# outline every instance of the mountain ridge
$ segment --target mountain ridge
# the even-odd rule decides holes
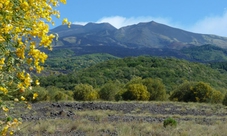
[[[180,49],[187,46],[194,45],[198,46],[206,44],[213,44],[223,48],[227,49],[226,41],[227,43],[227,37],[223,37],[215,35],[195,33],[172,27],[152,21],[151,22],[141,23],[136,24],[123,27],[118,29],[108,23],[89,23],[85,25],[77,25],[73,24],[70,29],[65,26],[60,26],[55,28],[51,30],[51,32],[58,33],[60,37],[64,38],[67,37],[85,38],[84,40],[88,39],[92,39],[92,37],[99,39],[101,39],[97,41],[104,41],[110,38],[114,44],[118,45],[122,45],[130,47],[132,45],[139,47],[162,48]],[[70,44],[78,45],[75,41]]]
[[[137,56],[144,55],[159,56],[163,56],[168,57],[168,56],[186,59],[192,60],[190,59],[194,58],[190,56],[190,54],[182,52],[185,48],[194,47],[196,48],[200,46],[207,45],[212,45],[221,48],[223,51],[223,55],[227,47],[227,37],[223,37],[215,35],[194,33],[177,28],[171,27],[167,25],[158,23],[154,21],[149,22],[143,22],[136,24],[123,27],[118,29],[108,23],[89,23],[85,25],[78,25],[72,24],[70,29],[66,26],[59,26],[51,30],[52,33],[58,33],[59,37],[59,40],[53,42],[55,49],[69,49],[75,52],[75,55],[79,55],[97,53],[107,53],[118,57]],[[215,58],[219,58],[219,54],[215,54]],[[211,51],[219,52],[215,48]],[[196,50],[189,50],[194,52]]]

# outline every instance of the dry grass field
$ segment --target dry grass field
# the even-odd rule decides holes
[[[41,102],[33,104],[31,111],[20,106],[16,106],[16,109],[23,120],[23,123],[20,127],[20,131],[16,132],[15,135],[22,136],[100,136],[201,136],[225,136],[227,133],[227,107],[217,104],[191,103],[167,102],[104,102]],[[170,117],[177,121],[177,127],[170,126],[164,127],[163,124],[164,120]]]

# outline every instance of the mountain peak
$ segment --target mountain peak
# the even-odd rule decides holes
[[[100,29],[101,30],[105,29],[110,30],[115,30],[116,28],[110,24],[108,23],[94,23],[91,22],[87,23],[84,27],[85,29],[89,29],[92,30],[90,29],[95,30]]]

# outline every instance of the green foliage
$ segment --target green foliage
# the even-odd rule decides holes
[[[202,82],[186,82],[182,84],[175,90],[174,90],[170,97],[170,100],[176,101],[193,102],[207,102],[216,103],[221,102],[221,101],[223,97],[221,93],[221,92],[214,90],[209,84]]]
[[[68,101],[73,100],[73,97],[69,95],[68,94],[69,91],[64,91],[66,90],[62,89],[52,86],[48,86],[46,89],[48,93],[47,100],[52,101],[61,101],[66,100]]]
[[[122,89],[116,93],[115,98],[116,101],[120,101],[125,100],[123,98],[123,94],[128,90]]]
[[[168,126],[175,127],[177,126],[177,121],[175,119],[168,117],[170,118],[165,119],[163,123],[163,126],[166,127]]]
[[[209,102],[211,98],[212,94],[212,90],[213,91],[210,85],[202,82],[199,82],[194,86],[193,87],[191,95],[191,101],[200,102]]]
[[[142,84],[132,84],[128,85],[126,89],[128,90],[122,94],[124,100],[139,100],[144,101],[149,100],[150,96],[150,94],[147,90],[147,87]]]
[[[211,98],[210,102],[213,103],[222,103],[223,101],[224,96],[220,91],[214,90],[213,89]]]
[[[227,93],[226,93],[222,102],[223,105],[227,106]]]
[[[221,48],[214,45],[212,45],[206,44],[208,45],[197,46],[193,46],[188,48],[184,48],[180,51],[183,53],[188,57],[193,60],[204,62],[219,61],[226,61],[227,59],[227,51]]]
[[[76,85],[73,91],[74,91],[74,99],[77,100],[81,101],[82,100],[94,100],[98,99],[98,94],[96,90],[94,89],[93,88],[91,85],[85,84],[80,84]]]
[[[148,100],[155,100],[162,101],[166,100],[167,96],[166,93],[165,86],[162,82],[162,81],[158,79],[147,78],[143,80],[143,85],[145,85],[146,86],[148,91],[150,94],[150,99]]]
[[[193,80],[193,81],[197,82],[201,81],[207,83],[211,86],[217,90],[224,91],[227,86],[227,72],[220,73],[217,69],[213,69],[209,66],[203,64],[190,62],[183,60],[176,59],[172,58],[162,58],[154,57],[142,56],[140,57],[130,57],[122,59],[109,60],[75,72],[69,74],[63,75],[49,75],[51,76],[41,78],[40,82],[43,87],[46,87],[51,85],[59,88],[63,88],[66,90],[72,90],[76,84],[89,84],[96,88],[101,88],[102,85],[108,82],[117,80],[122,83],[126,84],[132,79],[136,77],[141,77],[142,79],[149,78],[156,79],[160,79],[165,86],[166,92],[168,93],[173,90],[186,80],[189,81]]]
[[[74,56],[74,52],[72,50],[68,49],[63,49],[59,50],[54,51],[56,52],[51,52],[47,54],[50,56],[46,62],[45,66],[49,69],[53,71],[66,72],[70,72],[75,70],[77,71],[91,66],[104,61],[114,59],[115,59],[119,58],[108,54],[91,54],[79,56]]]
[[[100,98],[104,100],[113,101],[115,100],[115,95],[119,92],[120,88],[120,84],[118,83],[109,82],[109,83],[104,84],[100,90],[99,93]]]
[[[27,100],[33,102],[44,101],[48,100],[48,93],[46,89],[42,87],[38,86],[34,87],[32,90],[28,90],[23,94],[26,99],[27,97]],[[36,93],[38,94],[38,98],[37,96],[36,99],[33,99],[33,94]]]
[[[63,101],[68,100],[73,100],[73,98],[69,96],[65,93],[61,91],[57,91],[56,93],[55,91],[54,100],[57,101],[62,101],[65,100]]]
[[[89,93],[85,95],[84,100],[86,101],[90,101],[97,100],[99,97],[99,95],[97,91],[93,91],[89,92]]]

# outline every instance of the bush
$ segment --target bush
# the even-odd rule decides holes
[[[98,94],[95,89],[92,89],[94,88],[90,85],[86,84],[79,84],[76,86],[75,87],[73,91],[74,91],[74,99],[76,100],[80,100],[78,101],[83,100],[94,100],[98,99]]]
[[[171,118],[168,118],[164,120],[163,125],[165,127],[169,126],[174,127],[178,126],[177,125],[177,123],[175,119]]]
[[[67,94],[62,91],[57,91],[54,96],[54,98],[53,96],[54,101],[62,101],[69,100],[73,100],[73,98],[67,95]]]
[[[143,80],[143,85],[145,85],[146,86],[148,91],[150,94],[150,99],[148,100],[157,100],[162,101],[166,100],[167,96],[166,98],[166,93],[165,86],[162,82],[162,81],[158,79],[147,78]]]
[[[147,90],[147,87],[141,84],[132,84],[128,85],[126,89],[128,90],[125,92],[124,93],[122,96],[124,100],[140,100],[144,101],[149,100],[150,96],[150,94]]]
[[[214,90],[212,93],[211,101],[209,102],[214,103],[221,103],[223,101],[224,95],[219,91]]]
[[[203,102],[218,103],[222,101],[223,97],[222,93],[212,88],[209,84],[202,82],[186,82],[181,85],[175,90],[173,92],[170,96],[170,100],[176,101],[193,102]]]
[[[103,85],[100,91],[99,90],[99,95],[101,99],[111,101],[115,100],[115,95],[118,93],[119,89],[118,85],[113,83],[108,83],[104,85]]]
[[[28,90],[23,94],[25,98],[29,101],[35,103],[33,102],[46,101],[47,99],[48,93],[46,89],[42,87],[38,86],[34,87],[32,90]],[[33,99],[33,94],[36,93],[38,94],[38,98],[37,96],[36,99]]]
[[[119,91],[118,91],[115,96],[115,100],[118,101],[125,100],[123,98],[123,94],[127,91],[123,89]]]
[[[91,101],[96,100],[100,97],[99,96],[97,91],[93,91],[89,92],[89,93],[85,95],[84,100],[87,101]]]
[[[48,92],[47,100],[52,101],[56,101],[69,100],[73,100],[73,98],[74,97],[70,96],[70,92],[72,91],[65,91],[64,89],[55,87],[56,86],[49,86],[46,88]]]
[[[195,83],[193,82],[185,82],[180,85],[179,86],[179,87],[174,90],[170,96],[169,99],[173,101],[181,101],[179,102],[183,101],[186,102],[191,101],[191,91]]]
[[[227,106],[227,93],[226,93],[222,102],[223,105]]]
[[[193,88],[191,94],[191,101],[198,102],[210,102],[212,95],[213,90],[209,84],[202,82],[198,82]]]

